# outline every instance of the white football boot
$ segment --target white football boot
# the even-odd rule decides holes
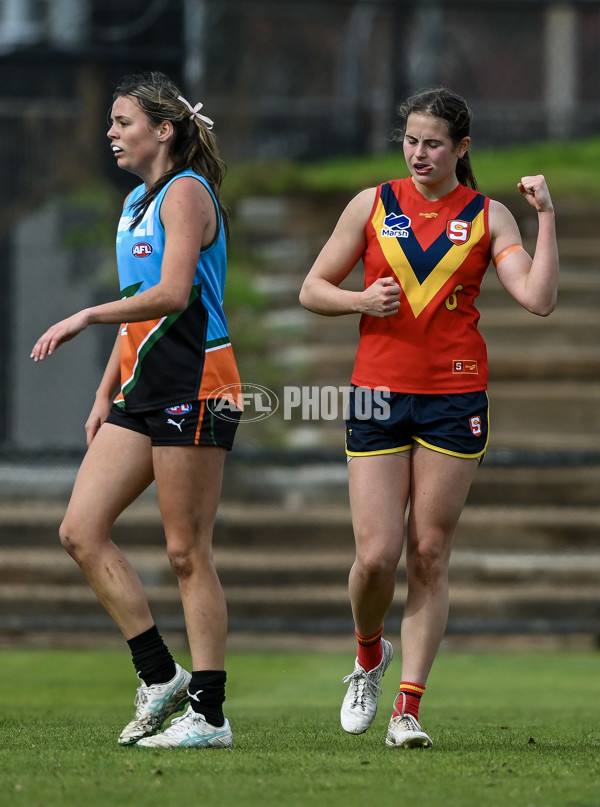
[[[172,680],[163,684],[156,684],[149,686],[141,685],[136,692],[135,703],[136,710],[134,718],[123,730],[118,740],[119,745],[129,745],[134,744],[142,738],[152,735],[161,728],[166,719],[183,708],[189,699],[188,688],[192,676],[176,663],[176,674]]]
[[[393,648],[389,641],[382,639],[382,659],[379,665],[367,673],[356,660],[353,673],[343,679],[343,683],[349,683],[349,687],[343,702],[340,715],[342,728],[348,733],[357,734],[364,733],[371,725],[376,715],[378,699],[381,693],[380,682],[393,657]]]

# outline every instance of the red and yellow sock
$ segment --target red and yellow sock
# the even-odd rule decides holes
[[[418,722],[419,714],[419,710],[421,698],[426,688],[425,686],[403,680],[400,684],[400,693],[395,706],[393,717],[397,717],[406,714],[411,714]]]
[[[358,643],[358,647],[357,654],[358,662],[363,669],[368,672],[378,666],[382,659],[383,651],[382,652],[381,640],[383,632],[383,625],[378,632],[369,636],[362,636],[355,630]]]

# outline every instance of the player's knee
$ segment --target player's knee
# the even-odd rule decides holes
[[[190,577],[194,573],[196,566],[193,554],[188,550],[177,548],[168,548],[168,556],[171,568],[175,575],[180,579],[184,579]]]
[[[372,582],[374,586],[379,584],[388,577],[395,575],[397,566],[397,559],[388,555],[387,553],[375,552],[362,554],[356,559],[355,566],[357,572],[368,582]]]
[[[76,557],[77,553],[77,549],[76,530],[64,519],[59,528],[59,539],[62,546],[72,557]]]
[[[408,554],[407,561],[407,570],[409,577],[417,580],[424,586],[436,586],[440,580],[446,577],[448,569],[448,554],[445,550],[443,542],[439,541],[423,541]]]

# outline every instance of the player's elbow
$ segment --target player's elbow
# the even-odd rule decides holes
[[[538,316],[542,317],[546,317],[550,315],[555,310],[556,306],[556,299],[546,302],[533,304],[535,305],[526,306],[528,311]]]
[[[306,282],[302,286],[299,295],[299,299],[300,305],[304,308],[308,310],[312,310],[311,305],[311,294]]]
[[[189,302],[189,292],[185,291],[175,291],[163,292],[160,306],[163,316],[166,316],[179,313],[186,309]]]
[[[553,313],[556,307],[556,301],[551,304],[538,311],[537,314],[542,317],[546,317]]]

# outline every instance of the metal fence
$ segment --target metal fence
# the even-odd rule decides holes
[[[491,144],[548,138],[564,138],[596,132],[600,124],[600,6],[597,2],[565,3],[495,0],[419,2],[391,0],[311,2],[221,1],[207,4],[210,34],[205,43],[206,58],[200,83],[219,121],[229,151],[246,157],[282,155],[302,157],[344,152],[378,151],[387,149],[396,104],[417,89],[441,83],[466,96],[474,110],[476,141]]]
[[[202,98],[218,120],[218,131],[229,159],[282,156],[317,157],[333,153],[385,150],[397,103],[417,89],[442,82],[467,97],[475,112],[476,137],[492,143],[583,135],[597,131],[600,124],[600,2],[594,0],[276,0],[51,0],[0,0],[0,66],[19,65],[19,74],[3,84],[0,115],[5,117],[7,100],[44,102],[50,97],[63,104],[71,100],[86,103],[76,85],[80,69],[99,68],[98,80],[110,83],[121,71],[154,65],[167,68],[184,83],[187,92]],[[61,56],[70,74],[59,84]],[[110,85],[97,90],[110,100]],[[33,59],[23,63],[24,53]]]

